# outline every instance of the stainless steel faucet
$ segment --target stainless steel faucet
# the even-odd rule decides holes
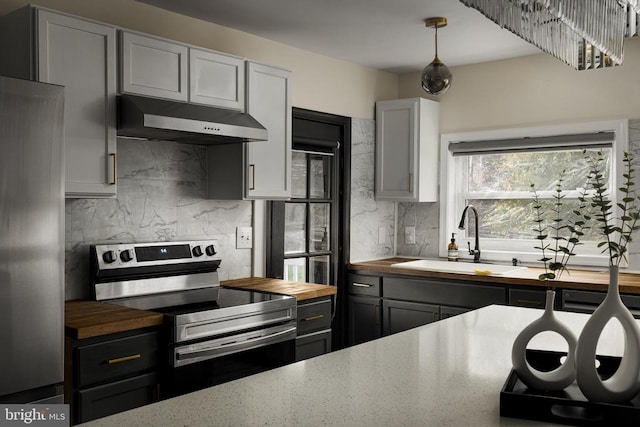
[[[467,210],[470,209],[474,212],[475,226],[475,245],[473,250],[471,249],[470,242],[468,242],[469,254],[474,256],[474,263],[480,263],[480,256],[481,252],[479,246],[479,222],[477,210],[471,205],[467,205],[463,211],[461,219],[458,227],[461,231],[465,229],[465,221]]]

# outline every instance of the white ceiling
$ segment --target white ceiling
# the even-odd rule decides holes
[[[475,10],[467,7],[457,0],[137,0],[162,8],[208,21],[302,49],[381,70],[399,73],[419,70],[432,61],[434,54],[434,29],[425,27],[424,18],[444,15],[448,20],[448,26],[438,30],[438,51],[440,59],[449,67],[541,53],[540,50],[498,26]]]

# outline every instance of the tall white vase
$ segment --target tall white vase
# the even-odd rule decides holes
[[[640,390],[640,328],[630,312],[624,305],[620,297],[618,283],[618,266],[610,266],[610,279],[608,291],[604,300],[587,321],[582,332],[579,337],[576,352],[577,383],[582,392],[588,400],[607,403],[618,403],[630,401]],[[603,381],[596,370],[596,349],[599,338],[606,325],[612,318],[616,318],[620,323],[624,331],[624,353],[618,370],[609,378]]]
[[[576,374],[574,353],[575,353],[577,340],[573,332],[556,318],[553,307],[555,298],[555,291],[547,290],[545,310],[541,317],[537,319],[522,330],[515,340],[512,349],[512,361],[513,369],[524,384],[531,388],[539,390],[562,390],[573,382]],[[526,347],[533,337],[544,331],[556,332],[565,339],[568,345],[568,354],[564,362],[558,367],[551,371],[540,371],[531,366],[526,358]]]

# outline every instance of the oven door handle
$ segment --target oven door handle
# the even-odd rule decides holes
[[[223,339],[219,339],[214,342],[206,342],[197,347],[193,346],[187,346],[183,348],[176,348],[175,355],[176,360],[175,365],[177,366],[202,360],[214,358],[241,351],[255,348],[277,343],[289,339],[295,338],[296,332],[296,325],[283,329],[279,329],[265,335],[246,334],[245,336],[230,336]]]

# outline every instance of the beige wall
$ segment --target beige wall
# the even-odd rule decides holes
[[[346,116],[362,118],[373,118],[375,100],[397,98],[398,76],[298,49],[232,29],[170,12],[131,0],[37,0],[38,5],[111,24],[240,56],[293,71],[293,84],[292,101],[294,106]],[[1,0],[0,5],[0,16],[28,4],[28,0]]]
[[[605,119],[640,118],[640,36],[626,40],[624,64],[619,67],[598,70],[576,71],[547,54],[543,54],[508,60],[452,68],[453,84],[447,93],[440,97],[441,107],[441,133],[475,130],[515,127],[552,123],[564,123]],[[426,97],[419,85],[419,72],[400,76],[399,87],[399,98],[405,98],[420,96]],[[444,52],[441,59],[446,63]]]

